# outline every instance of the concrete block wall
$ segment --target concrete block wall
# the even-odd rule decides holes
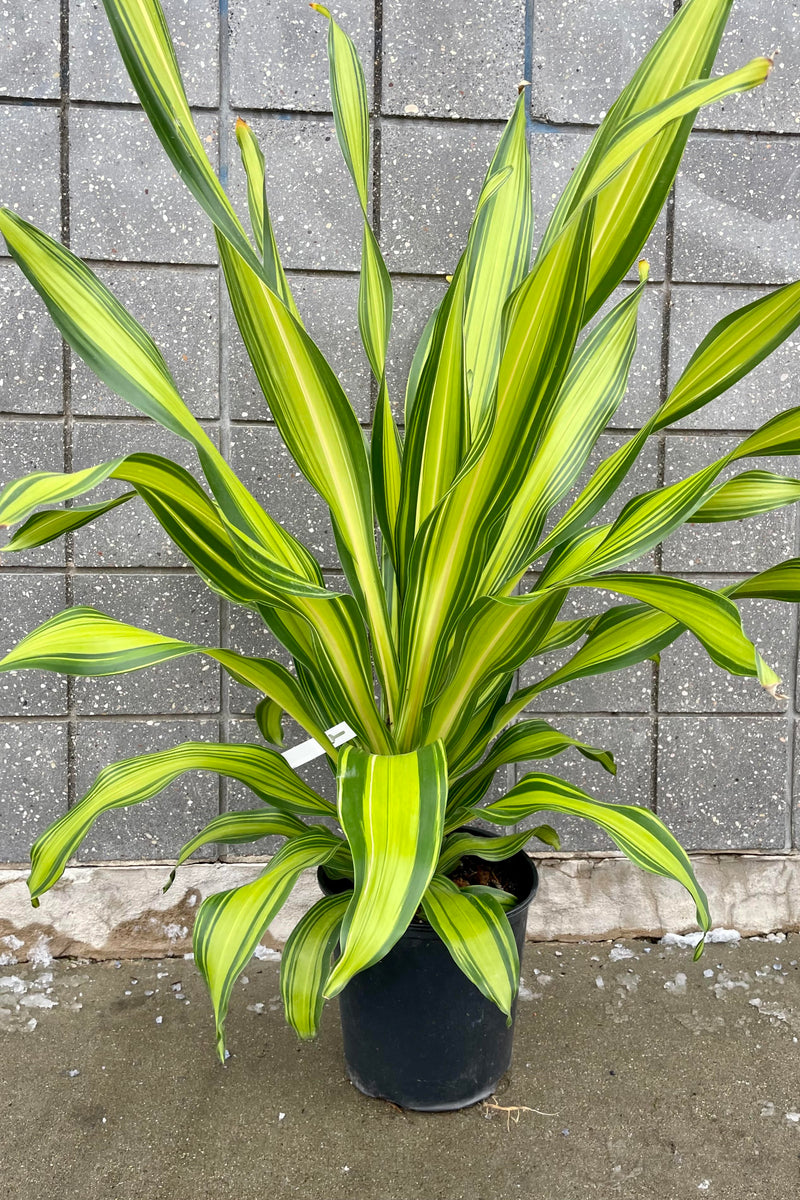
[[[222,289],[210,226],[176,177],[136,104],[107,29],[102,6],[91,0],[3,0],[0,30],[0,198],[82,254],[158,339],[187,401],[257,496],[320,557],[333,586],[341,586],[328,514],[284,451],[240,344]],[[530,128],[537,237],[597,122],[672,13],[672,0],[496,0],[491,4],[432,4],[427,0],[352,0],[334,7],[359,46],[367,71],[373,112],[375,221],[395,285],[396,313],[388,378],[397,409],[414,344],[463,243],[483,174],[523,76],[532,81]],[[564,730],[613,749],[621,767],[616,781],[578,756],[564,756],[553,768],[603,797],[653,806],[692,850],[785,853],[798,844],[795,736],[798,626],[792,607],[752,600],[743,609],[748,630],[784,678],[788,704],[778,708],[753,681],[730,679],[687,637],[653,663],[549,692],[537,707]],[[800,4],[787,0],[738,0],[717,66],[725,69],[779,46],[782,54],[767,88],[717,106],[699,120],[672,197],[646,248],[653,281],[642,307],[639,354],[627,396],[601,446],[606,453],[659,404],[706,330],[724,314],[800,274]],[[263,143],[275,230],[302,311],[368,428],[376,399],[355,327],[360,218],[335,139],[328,92],[324,21],[299,0],[164,0],[196,121],[233,199],[244,209],[244,181],[232,132],[237,112],[249,119]],[[34,837],[83,792],[104,763],[184,741],[254,738],[253,695],[194,658],[127,676],[69,681],[39,672],[0,676],[1,737],[0,863],[21,864]],[[147,512],[129,505],[63,542],[1,561],[0,649],[68,603],[96,605],[118,617],[194,641],[269,655],[277,650],[251,613],[223,604],[200,583]],[[134,449],[159,449],[192,466],[186,447],[131,411],[62,346],[38,300],[9,258],[0,255],[0,481],[40,468],[73,469]],[[800,341],[796,336],[732,391],[651,443],[635,474],[630,494],[692,471],[770,415],[797,402]],[[164,860],[218,810],[248,803],[243,790],[196,775],[174,784],[157,800],[101,819],[82,849],[79,862]],[[796,513],[786,509],[741,526],[695,527],[679,533],[645,564],[717,586],[800,551]],[[568,851],[606,850],[610,843],[579,824],[556,818]],[[574,595],[571,611],[596,611],[599,597]],[[309,767],[315,786],[331,789],[325,765]],[[237,860],[246,847],[206,855]]]

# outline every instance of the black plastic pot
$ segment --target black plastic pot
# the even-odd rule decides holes
[[[491,1096],[511,1061],[516,1002],[509,1027],[505,1016],[464,976],[435,932],[426,924],[414,923],[381,961],[353,978],[339,996],[346,1067],[351,1080],[363,1093],[414,1110],[439,1111],[465,1107]],[[518,904],[507,913],[521,956],[524,941],[527,911],[539,884],[535,866],[523,851],[504,862]],[[328,878],[321,867],[317,875],[323,891],[328,895],[347,886]]]

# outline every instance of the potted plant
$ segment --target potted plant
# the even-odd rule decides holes
[[[189,743],[108,766],[82,799],[33,845],[29,886],[34,906],[56,880],[99,813],[149,799],[180,773],[201,768],[245,782],[255,795],[253,810],[219,815],[184,846],[177,865],[206,843],[241,843],[280,833],[286,843],[251,883],[205,898],[194,927],[195,958],[210,991],[222,1059],[225,1018],[234,983],[303,869],[317,867],[326,893],[301,920],[282,953],[281,984],[287,1019],[303,1038],[315,1034],[324,998],[341,996],[350,1074],[363,1089],[418,1108],[458,1107],[489,1094],[508,1063],[526,910],[536,877],[523,848],[533,836],[557,846],[554,830],[528,825],[537,812],[571,813],[594,821],[640,867],[676,880],[691,893],[703,931],[710,925],[706,899],[684,851],[656,816],[644,808],[602,803],[548,772],[527,774],[507,794],[480,808],[498,767],[574,749],[613,772],[613,756],[522,714],[534,696],[565,681],[642,662],[688,631],[730,673],[754,677],[774,695],[779,681],[742,630],[737,598],[797,599],[800,560],[791,560],[720,592],[665,575],[623,570],[686,522],[737,520],[791,503],[800,496],[800,481],[751,467],[722,484],[718,476],[731,463],[800,449],[800,408],[781,413],[723,457],[680,482],[637,496],[611,521],[601,515],[649,437],[708,403],[757,365],[800,324],[800,283],[779,289],[725,318],[704,338],[663,406],[596,469],[556,522],[547,519],[576,483],[625,390],[648,265],[639,263],[639,284],[579,339],[634,263],[669,192],[698,108],[764,82],[772,64],[762,57],[724,77],[708,78],[730,7],[730,0],[691,0],[683,5],[609,112],[561,197],[531,266],[531,204],[524,87],[489,166],[465,247],[443,300],[426,325],[408,378],[403,437],[393,418],[384,370],[392,309],[391,281],[369,221],[369,123],[364,76],[352,43],[325,11],[336,131],[364,216],[358,322],[379,395],[369,442],[335,375],[303,327],[279,256],[264,191],[264,160],[251,128],[239,120],[236,131],[247,180],[252,242],[219,182],[194,126],[159,0],[103,0],[113,32],[140,101],[175,168],[212,222],[233,312],[274,421],[301,471],[329,506],[349,595],[330,591],[311,553],[258,505],[189,411],[152,339],[81,260],[14,212],[2,209],[0,227],[10,252],[41,297],[66,341],[119,396],[197,449],[199,479],[166,456],[135,452],[74,473],[37,472],[4,487],[0,521],[20,525],[5,551],[37,546],[86,525],[121,503],[146,504],[210,588],[257,613],[292,655],[294,668],[125,625],[92,608],[69,608],[30,633],[0,662],[0,670],[35,668],[96,677],[130,671],[185,655],[205,654],[260,696],[255,711],[265,745]],[[301,724],[336,771],[336,807],[302,781],[278,750],[284,712]],[[558,619],[571,588],[605,589],[627,599],[581,621]],[[532,657],[572,646],[567,664],[514,691],[515,670]],[[109,477],[130,486],[112,501],[70,505]],[[492,837],[468,825],[478,818],[514,832]],[[518,589],[531,564],[539,572],[527,594]]]

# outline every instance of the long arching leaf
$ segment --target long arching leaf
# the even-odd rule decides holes
[[[533,773],[524,777],[505,797],[475,812],[484,819],[500,825],[513,825],[540,811],[555,811],[586,818],[605,830],[619,848],[637,865],[646,870],[675,880],[683,885],[695,901],[698,922],[705,933],[710,927],[707,897],[697,881],[688,857],[680,845],[659,819],[647,809],[629,805],[605,803],[595,800],[579,788],[551,775]],[[702,952],[702,941],[695,952],[696,959]]]
[[[263,659],[245,656],[225,649],[210,648],[174,639],[118,621],[93,608],[76,606],[55,615],[24,638],[0,662],[0,671],[23,669],[51,670],[73,675],[100,676],[126,673],[190,654],[203,653],[220,663],[236,680],[269,696],[300,723],[335,759],[336,753],[294,677],[282,665]]]
[[[85,526],[135,497],[137,492],[128,492],[107,501],[84,506],[78,506],[68,509],[52,509],[39,512],[30,517],[4,546],[0,548],[5,553],[16,552],[41,546]]]
[[[81,260],[47,235],[8,209],[0,209],[0,229],[12,256],[43,299],[56,326],[71,347],[106,385],[137,409],[195,447],[214,496],[231,523],[244,535],[252,537],[275,561],[307,580],[321,583],[319,568],[307,550],[260,507],[231,469],[208,435],[189,411],[178,392],[168,368],[151,337]]]
[[[533,718],[514,725],[499,737],[479,766],[450,785],[448,799],[448,829],[458,824],[467,810],[476,806],[489,788],[497,770],[503,766],[532,759],[555,757],[572,747],[589,760],[596,761],[612,774],[616,774],[616,767],[612,753],[590,745],[561,732],[542,719]]]
[[[291,836],[305,829],[292,814],[331,815],[331,806],[299,778],[276,752],[258,746],[187,742],[173,748],[122,760],[103,769],[85,796],[47,829],[32,846],[28,885],[33,903],[60,878],[67,863],[99,815],[112,809],[126,807],[151,798],[159,793],[172,781],[188,771],[207,770],[244,783],[260,798],[281,812],[277,814],[263,813],[273,819],[276,827],[266,831]],[[195,839],[181,861],[203,842]]]
[[[164,893],[171,887],[178,869],[197,850],[210,843],[229,844],[241,844],[253,842],[268,836],[281,836],[289,838],[305,833],[308,827],[301,821],[283,812],[262,810],[240,810],[223,813],[214,818],[197,834],[184,844],[162,890]]]

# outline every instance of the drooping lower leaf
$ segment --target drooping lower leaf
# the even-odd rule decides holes
[[[302,1039],[313,1038],[317,1033],[324,1000],[323,991],[331,969],[331,958],[339,936],[343,916],[352,898],[352,892],[348,890],[319,900],[304,914],[288,938],[281,956],[280,985],[286,1020]]]
[[[135,497],[137,492],[129,492],[109,500],[94,504],[66,509],[54,509],[42,511],[31,516],[16,532],[9,542],[1,548],[4,553],[15,552],[41,546],[78,529],[92,522]]]
[[[646,809],[630,805],[605,803],[595,800],[580,788],[549,774],[531,773],[523,778],[504,798],[474,812],[484,819],[500,825],[513,825],[539,811],[557,811],[589,819],[605,831],[619,848],[637,865],[647,871],[673,879],[683,885],[695,901],[698,922],[705,934],[711,925],[706,895],[697,880],[687,854],[655,814]],[[702,952],[702,941],[695,954],[696,959]]]
[[[780,679],[764,661],[744,632],[738,610],[725,596],[690,582],[665,576],[630,573],[600,576],[594,580],[579,580],[580,586],[604,587],[646,602],[684,624],[699,640],[716,663],[733,674],[757,677],[766,690],[774,693]]]
[[[610,752],[587,744],[561,732],[542,719],[529,719],[513,725],[500,736],[480,765],[450,785],[448,799],[448,828],[460,822],[466,812],[478,804],[489,788],[497,770],[506,765],[533,759],[553,757],[573,747],[585,757],[599,763],[612,774],[617,773],[614,758]]]
[[[448,875],[465,855],[478,857],[486,861],[497,862],[507,859],[520,851],[533,834],[532,830],[500,837],[487,837],[464,829],[450,834],[445,839],[437,866],[437,874]],[[484,810],[469,810],[467,816],[474,816],[475,812]]]
[[[219,662],[232,677],[246,686],[258,689],[287,711],[335,758],[335,753],[316,714],[295,679],[285,667],[269,660],[245,656],[226,649],[210,648],[177,640],[118,621],[93,608],[77,606],[55,615],[24,638],[0,662],[0,672],[18,669],[40,669],[81,676],[103,676],[130,672],[191,654],[202,653]]]
[[[9,209],[0,209],[0,230],[16,262],[43,299],[54,322],[67,342],[103,382],[138,410],[195,447],[215,498],[234,527],[255,540],[275,562],[306,580],[318,580],[320,571],[308,551],[258,504],[231,469],[208,434],[189,411],[155,342],[101,281],[76,255]]]
[[[121,760],[103,769],[85,796],[39,836],[31,849],[31,869],[28,885],[33,903],[59,879],[69,859],[73,855],[99,815],[112,809],[126,807],[151,798],[185,772],[197,770],[211,771],[246,784],[258,797],[282,812],[282,828],[296,832],[301,823],[292,819],[293,815],[331,815],[331,806],[296,775],[279,754],[266,748],[248,745],[227,745],[188,741],[171,749]]]
[[[275,812],[264,809],[240,810],[223,813],[213,819],[196,835],[184,844],[162,890],[166,892],[173,883],[178,869],[197,850],[208,844],[243,844],[253,842],[268,836],[294,837],[305,833],[308,827],[295,817],[281,812]]]
[[[209,896],[200,905],[194,925],[193,942],[195,961],[209,989],[215,1017],[217,1048],[221,1062],[225,1061],[224,1025],[234,983],[254,952],[267,928],[288,897],[300,873],[307,868],[322,865],[334,856],[342,845],[342,841],[324,827],[317,827],[290,839],[272,859],[266,869],[251,883]]]
[[[447,948],[455,962],[471,982],[509,1018],[519,983],[519,955],[513,933],[500,901],[486,892],[480,893],[461,889],[444,875],[436,874],[422,899],[423,913]]]

